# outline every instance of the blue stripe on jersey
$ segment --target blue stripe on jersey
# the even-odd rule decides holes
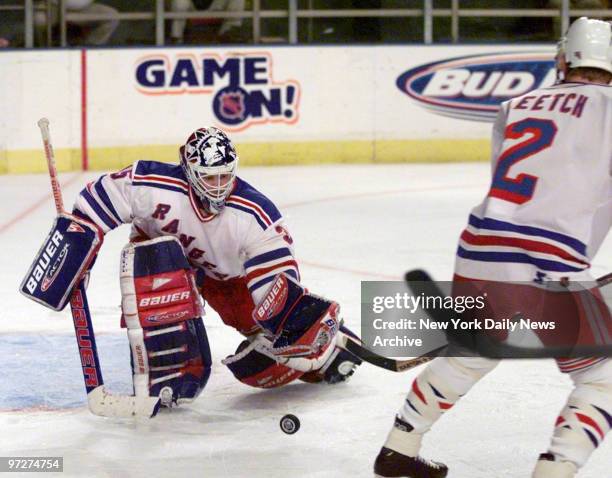
[[[94,187],[98,195],[103,202],[107,209],[113,214],[116,221],[121,224],[123,222],[120,217],[113,205],[111,201],[102,184],[102,179],[98,179],[94,184]]]
[[[91,194],[85,189],[81,191],[81,195],[92,208],[98,217],[111,229],[117,228],[118,224],[111,219],[102,208]],[[94,223],[97,221],[93,221]]]
[[[528,226],[517,225],[504,221],[488,218],[479,218],[470,214],[469,223],[472,227],[501,231],[509,231],[534,236],[538,236],[550,239],[564,244],[572,248],[580,254],[586,257],[586,245],[580,241],[570,236],[540,228]]]
[[[524,253],[504,252],[482,252],[468,251],[459,245],[457,252],[457,256],[467,259],[488,262],[500,262],[523,263],[532,264],[543,270],[562,272],[578,272],[585,269],[573,267],[563,263],[544,259],[536,258]]]
[[[274,203],[264,195],[248,183],[237,176],[236,181],[236,185],[229,198],[236,196],[252,202],[256,204],[266,213],[273,223],[277,221],[281,218],[281,215]]]
[[[149,175],[149,174],[169,177],[174,179],[178,179],[183,181],[187,181],[182,168],[180,165],[174,164],[164,163],[156,161],[148,161],[142,160],[137,163],[134,173],[136,175]]]
[[[252,294],[252,292],[266,284],[274,280],[279,274],[274,274],[267,277],[257,282],[248,288]],[[297,276],[297,272],[293,269],[292,269],[282,271],[282,272],[292,277],[297,281],[299,281]]]
[[[141,181],[133,181],[132,184],[134,186],[141,186],[150,187],[154,188],[167,190],[181,193],[188,196],[188,192],[181,188],[177,186],[173,186],[168,184],[164,184],[156,183]]]
[[[230,207],[244,212],[250,214],[256,219],[258,223],[262,228],[264,230],[266,230],[268,226],[267,226],[255,211],[246,207],[241,206],[234,203],[225,203],[226,207]]]
[[[87,215],[77,208],[76,207],[72,209],[72,214],[80,218],[95,224],[95,222]]]
[[[271,276],[267,277],[257,282],[250,287],[249,286],[249,290],[251,293],[255,290],[272,281],[276,278],[276,274]]]
[[[282,258],[287,256],[292,257],[291,251],[287,248],[280,248],[275,250],[264,253],[247,260],[244,264],[245,269],[268,262]]]

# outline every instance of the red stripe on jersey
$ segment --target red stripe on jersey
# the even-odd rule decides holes
[[[237,196],[230,196],[227,202],[233,202],[250,208],[256,211],[262,219],[268,226],[272,224],[272,222],[268,215],[264,211],[264,210],[260,208],[257,204]]]
[[[590,264],[575,257],[563,250],[559,248],[542,242],[512,237],[485,235],[475,235],[466,230],[464,230],[461,236],[462,240],[471,245],[486,246],[504,246],[517,247],[529,251],[555,255],[563,259],[581,264],[587,266]]]
[[[443,410],[447,410],[453,407],[454,404],[447,403],[443,402],[438,402],[439,408]]]
[[[187,183],[184,181],[172,178],[162,176],[154,175],[134,175],[133,181],[140,181],[157,182],[171,184],[187,189]]]
[[[605,435],[604,433],[596,422],[591,418],[586,415],[580,413],[576,413],[577,418],[583,423],[588,425],[597,431],[598,434],[602,440],[604,440],[603,439]]]
[[[416,378],[413,382],[412,386],[412,390],[415,394],[423,403],[427,405],[427,402],[424,396],[419,387]]]
[[[201,222],[208,222],[216,218],[217,214],[207,213],[200,207],[200,203],[199,199],[195,197],[195,193],[190,186],[188,189],[188,194],[190,202],[194,211]]]
[[[247,274],[246,278],[247,282],[249,282],[254,279],[261,276],[266,274],[276,269],[285,268],[283,267],[292,266],[297,270],[298,266],[295,260],[289,260],[266,268],[256,269]]]
[[[559,416],[556,421],[555,426],[556,427],[560,425],[566,421],[564,417],[563,416]]]

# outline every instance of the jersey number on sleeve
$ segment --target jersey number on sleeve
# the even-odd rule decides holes
[[[528,118],[508,125],[505,130],[505,139],[520,139],[529,134],[529,137],[504,151],[499,158],[493,177],[491,188],[488,195],[497,198],[518,204],[523,204],[532,198],[538,178],[537,176],[521,173],[514,178],[509,176],[509,170],[513,165],[538,153],[550,147],[554,140],[557,130],[556,124],[552,120],[533,118]]]

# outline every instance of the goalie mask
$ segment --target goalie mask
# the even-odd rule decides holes
[[[184,145],[180,147],[179,154],[181,165],[192,189],[211,213],[217,214],[223,209],[226,199],[231,192],[235,181],[238,157],[234,147],[231,141],[224,132],[214,127],[199,128],[191,134]]]

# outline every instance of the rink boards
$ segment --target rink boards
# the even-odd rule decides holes
[[[8,51],[0,53],[0,96],[6,112],[0,116],[0,173],[19,173],[44,171],[36,122],[42,115],[49,117],[60,170],[118,169],[140,158],[175,161],[178,146],[193,129],[212,124],[229,131],[236,142],[243,165],[399,162],[447,162],[487,160],[491,123],[501,101],[554,81],[551,45],[526,46],[497,45],[459,46],[397,46],[240,47],[232,48],[215,47]]]

